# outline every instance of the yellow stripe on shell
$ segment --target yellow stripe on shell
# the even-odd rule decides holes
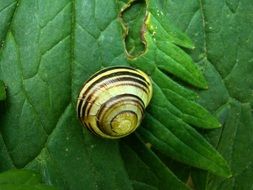
[[[146,107],[151,98],[150,94],[152,94],[152,90],[151,85],[145,84],[149,87],[144,86],[138,82],[131,81],[117,81],[117,79],[120,80],[122,76],[115,76],[117,77],[108,78],[96,84],[90,88],[88,94],[86,91],[79,95],[84,97],[81,98],[83,99],[81,107],[82,107],[81,111],[81,115],[84,115],[83,110],[87,108],[84,108],[84,106],[85,102],[89,101],[87,102],[93,103],[98,106],[102,104],[103,104],[104,101],[92,101],[98,96],[106,96],[108,97],[116,95],[115,93],[108,91],[109,88],[109,91],[111,87],[116,86],[117,88],[121,86],[121,85],[127,88],[128,86],[124,84],[135,85],[139,86],[143,88],[148,92],[141,92],[144,94],[139,96],[142,100],[142,96],[144,96],[148,93],[147,97],[149,97],[145,100],[144,101]],[[138,89],[136,86],[136,90],[134,88],[133,93],[134,95],[136,91],[139,91],[142,89]],[[129,75],[128,77],[129,77],[133,79],[137,79],[138,78]],[[128,92],[127,89],[122,89],[122,92]],[[92,95],[93,99],[86,100]],[[102,77],[97,78],[97,79],[94,83]],[[86,90],[89,88],[85,88]],[[92,84],[88,85],[91,86]]]
[[[151,82],[149,78],[145,73],[141,71],[136,69],[137,70],[134,70],[126,68],[117,68],[113,69],[112,67],[112,70],[109,70],[103,73],[102,73],[95,77],[83,86],[82,91],[81,89],[80,95],[84,94],[87,89],[98,80],[101,78],[114,73],[123,72],[127,72],[139,75],[143,77],[148,83],[152,83]],[[93,74],[96,75],[96,74],[97,73]]]
[[[118,110],[114,110],[113,112],[109,112],[104,116],[105,120],[100,122],[104,122],[109,121],[106,123],[104,123],[103,127],[107,127],[103,129],[103,131],[101,130],[97,124],[97,119],[99,119],[95,116],[93,117],[91,116],[85,117],[85,122],[87,125],[89,124],[93,126],[93,130],[98,134],[102,136],[107,136],[108,138],[112,137],[112,138],[116,137],[114,138],[120,137],[125,135],[123,135],[117,134],[111,130],[110,129],[111,119],[115,118],[118,115],[116,114],[122,112]],[[131,126],[131,129],[125,132],[129,132],[126,134],[128,134],[134,131],[139,125],[141,121],[142,115],[143,114],[139,111],[136,112],[137,117],[136,126]],[[126,106],[122,108],[125,108],[129,110],[133,109],[135,107],[132,105],[126,105]]]
[[[95,100],[94,104],[90,110],[89,115],[96,115],[97,111],[101,105],[107,101],[114,96],[127,93],[128,94],[132,94],[138,96],[143,102],[145,106],[145,108],[148,104],[150,97],[149,99],[149,95],[137,87],[136,86],[128,85],[120,85],[115,86],[116,83],[112,84],[111,88],[107,88],[96,91],[93,95],[91,101],[92,102]],[[88,113],[84,114],[87,115]]]
[[[152,94],[152,87],[151,82],[149,78],[146,74],[139,70],[135,70],[126,68],[112,68],[104,72],[100,70],[96,77],[96,72],[84,86],[80,93],[77,105],[81,107],[79,115],[82,117],[81,119],[91,131],[101,136],[108,138],[117,138],[122,137],[127,135],[136,129],[139,125],[143,117],[142,108],[138,108],[135,104],[124,105],[124,103],[118,108],[114,110],[106,110],[106,112],[101,115],[101,118],[97,118],[97,115],[102,105],[113,97],[124,94],[131,94],[136,96],[143,101],[144,106],[143,110],[147,106],[150,101]],[[105,129],[99,130],[102,126],[98,122],[103,122],[106,127]],[[91,109],[84,115],[83,111],[87,110],[87,108]],[[124,79],[130,76],[129,81]],[[103,119],[103,121],[98,121],[98,119]],[[117,134],[122,132],[127,134]],[[120,73],[124,73],[124,75],[119,75]],[[117,81],[117,79],[122,79],[121,81]],[[132,126],[132,124],[136,124],[136,126]],[[127,128],[131,125],[131,129]],[[110,78],[106,76],[111,76]],[[116,75],[114,78],[114,74]],[[129,110],[131,111],[124,111]]]

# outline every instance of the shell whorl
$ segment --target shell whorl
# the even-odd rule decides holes
[[[141,124],[145,109],[151,100],[152,94],[152,84],[149,77],[143,72],[137,69],[126,67],[111,67],[102,70],[94,74],[84,85],[80,92],[77,104],[77,110],[78,116],[84,125],[86,125],[89,130],[98,135],[107,138],[120,138],[129,134],[136,130],[136,128]]]

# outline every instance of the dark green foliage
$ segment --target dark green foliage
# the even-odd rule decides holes
[[[0,83],[0,98],[4,95],[7,87],[8,97],[0,116],[0,172],[13,168],[22,168],[33,169],[42,175],[42,181],[63,190],[102,189],[188,189],[185,185],[177,178],[152,150],[160,151],[165,156],[205,170],[191,174],[196,188],[217,189],[252,189],[253,122],[252,113],[253,98],[252,94],[253,68],[252,60],[253,44],[252,30],[253,22],[252,16],[253,4],[250,0],[239,1],[231,0],[184,1],[156,0],[137,1],[130,4],[127,0],[111,1],[63,0],[59,1],[43,0],[36,1],[0,0],[0,78],[6,87]],[[95,136],[83,128],[76,115],[75,108],[77,96],[84,81],[101,68],[114,65],[130,65],[141,69],[150,75],[154,83],[154,96],[143,123],[137,132],[138,137],[133,136],[119,141],[106,140]],[[206,170],[217,175],[227,177],[231,176],[229,165],[234,177],[227,179],[207,173]],[[152,149],[146,148],[143,142],[152,142]],[[198,131],[201,127],[207,141]]]

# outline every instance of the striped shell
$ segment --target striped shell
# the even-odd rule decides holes
[[[133,132],[140,124],[142,120],[145,109],[150,101],[152,96],[152,84],[148,76],[143,72],[139,70],[127,67],[111,67],[102,70],[94,74],[84,85],[80,92],[77,104],[77,108],[78,116],[82,122],[89,130],[98,135],[107,138],[121,138]]]

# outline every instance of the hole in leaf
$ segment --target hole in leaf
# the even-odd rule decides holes
[[[139,0],[131,3],[131,5],[129,6],[121,12],[121,17],[123,21],[126,28],[125,44],[126,50],[130,56],[134,56],[135,57],[141,54],[145,51],[145,45],[143,42],[142,36],[142,32],[145,20],[146,8],[146,4],[145,0]]]

